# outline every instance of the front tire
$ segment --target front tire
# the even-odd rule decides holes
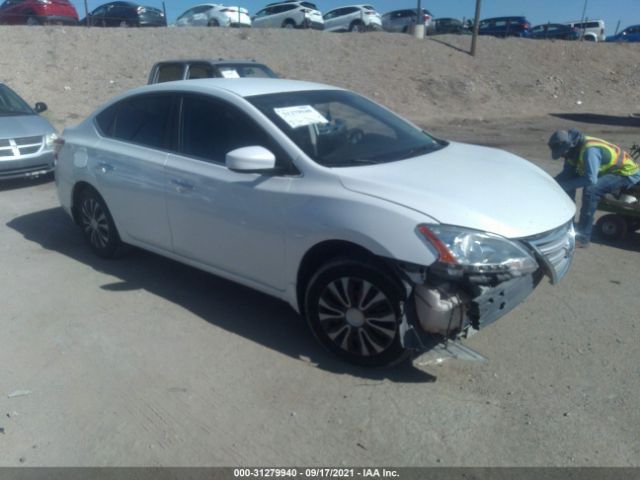
[[[344,360],[353,364],[369,367],[377,367],[395,364],[406,358],[410,352],[403,347],[400,340],[399,326],[401,317],[402,288],[389,273],[374,264],[354,259],[341,258],[332,261],[321,267],[311,279],[306,289],[305,302],[305,312],[307,321],[314,335],[324,347]]]
[[[211,27],[218,27],[220,26],[219,22],[215,19],[211,19],[210,21],[209,19],[208,26]]]
[[[282,28],[289,29],[294,29],[295,27],[295,23],[294,21],[289,19],[290,20],[285,20],[282,25]]]
[[[86,189],[81,193],[78,208],[78,218],[85,240],[93,252],[97,255],[103,258],[114,258],[123,246],[111,215],[106,204],[100,195],[94,189]]]

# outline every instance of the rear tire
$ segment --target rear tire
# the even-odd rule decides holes
[[[295,27],[295,23],[293,20],[287,19],[289,20],[285,20],[282,25],[282,28],[289,29],[294,29]]]
[[[621,216],[614,214],[608,214],[601,217],[596,224],[596,228],[599,235],[606,240],[621,240],[626,236],[628,229],[627,221]]]
[[[87,188],[80,195],[78,205],[78,220],[83,232],[85,240],[93,252],[97,255],[103,258],[113,258],[120,252],[123,246],[112,217],[106,204],[102,197],[96,191],[91,188]]]
[[[305,316],[314,335],[325,348],[349,363],[367,367],[378,367],[392,365],[405,359],[411,353],[401,345],[399,329],[400,321],[400,305],[403,298],[401,285],[385,270],[372,263],[350,258],[338,258],[326,264],[315,273],[307,285],[305,297]]]
[[[350,33],[351,32],[356,32],[360,33],[365,32],[365,26],[362,22],[358,21],[353,21],[355,22],[352,22],[349,28]]]

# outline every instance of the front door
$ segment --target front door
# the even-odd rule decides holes
[[[273,289],[284,290],[285,224],[285,210],[291,178],[287,176],[239,173],[230,170],[224,165],[225,153],[244,146],[261,145],[279,155],[278,147],[273,145],[268,135],[242,112],[229,104],[206,97],[188,95],[183,98],[179,153],[168,156],[166,167],[166,190],[167,208],[175,253],[213,268]]]

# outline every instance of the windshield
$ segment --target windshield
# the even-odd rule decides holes
[[[269,68],[265,65],[259,64],[229,64],[227,65],[219,65],[218,68],[221,76],[225,78],[237,78],[241,77],[254,78],[277,78],[277,75]]]
[[[429,153],[444,147],[447,143],[436,139],[410,124],[378,105],[352,92],[338,90],[290,92],[247,97],[249,101],[260,110],[312,159],[321,165],[328,167],[349,167],[357,165],[386,163]]]
[[[28,104],[7,86],[0,84],[0,116],[21,115],[31,115],[35,113]]]

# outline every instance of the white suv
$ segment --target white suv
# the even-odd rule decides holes
[[[382,30],[382,24],[381,15],[375,11],[374,7],[367,5],[354,5],[352,6],[347,6],[334,9],[326,13],[323,17],[325,24],[324,29],[327,31],[350,31],[361,32],[373,30]]]
[[[265,28],[311,28],[320,30],[324,29],[324,23],[321,12],[317,8],[315,4],[304,1],[287,0],[280,2],[271,4],[259,11],[252,18],[253,26]]]
[[[587,41],[595,41],[593,42],[605,41],[605,24],[603,20],[586,20],[582,21],[565,22],[565,24],[577,30],[581,38]]]
[[[251,27],[251,21],[247,9],[235,6],[227,6],[216,4],[201,4],[191,8],[180,15],[176,21],[176,26],[185,26],[238,27]]]

